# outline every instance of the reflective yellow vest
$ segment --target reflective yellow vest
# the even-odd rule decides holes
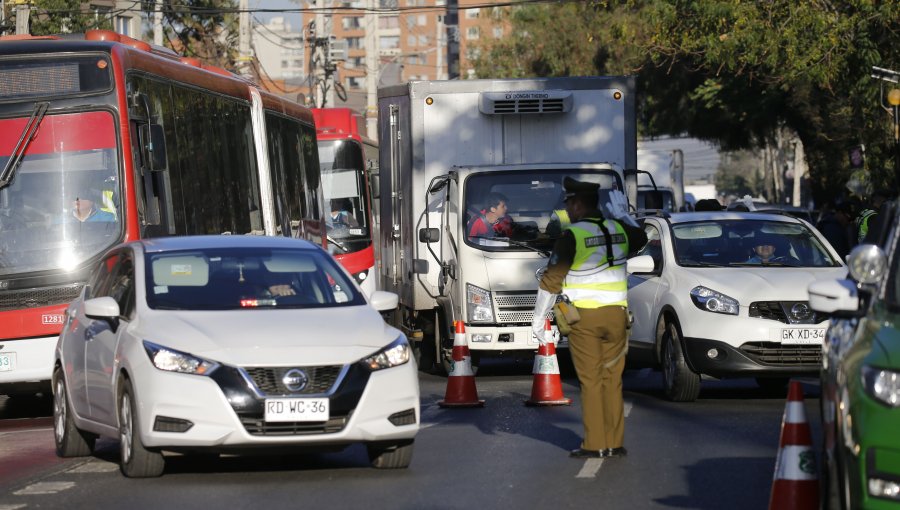
[[[624,229],[618,221],[604,220],[601,227],[600,219],[586,218],[566,227],[575,235],[576,251],[572,265],[563,283],[563,291],[577,308],[596,308],[616,305],[627,306],[627,276],[624,263],[628,250],[628,241]]]
[[[877,211],[870,209],[866,209],[861,212],[860,216],[857,221],[857,226],[858,242],[862,243],[868,232],[869,228],[869,221],[871,217],[878,213]]]

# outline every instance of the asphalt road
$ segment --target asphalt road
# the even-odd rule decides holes
[[[530,362],[484,361],[476,379],[477,391],[487,404],[481,409],[442,409],[435,404],[444,397],[446,378],[421,373],[422,423],[411,466],[405,470],[377,470],[370,468],[364,447],[355,445],[340,453],[295,456],[225,457],[220,458],[171,456],[161,479],[125,480],[117,470],[118,443],[103,439],[95,456],[82,459],[55,459],[49,420],[34,417],[50,414],[49,402],[27,405],[0,398],[0,465],[18,467],[0,472],[0,510],[24,509],[121,508],[132,510],[159,508],[283,508],[312,507],[418,509],[525,508],[556,510],[562,508],[642,508],[755,509],[767,507],[785,402],[783,394],[771,394],[757,388],[752,380],[704,381],[699,401],[691,403],[672,403],[662,399],[660,375],[647,369],[625,372],[626,444],[630,454],[625,458],[579,460],[568,458],[567,451],[579,445],[581,429],[578,385],[562,354],[564,394],[575,401],[572,406],[535,408],[523,405],[531,391]],[[806,410],[816,442],[821,437],[818,425],[818,388],[813,380],[804,383]]]

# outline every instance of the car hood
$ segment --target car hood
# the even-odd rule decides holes
[[[846,275],[846,269],[842,267],[828,268],[752,267],[718,268],[705,267],[700,268],[682,268],[680,272],[682,281],[688,289],[700,284],[737,299],[745,306],[754,301],[805,301],[809,299],[807,288],[809,284],[817,280],[840,279]]]
[[[139,338],[161,345],[219,362],[234,365],[325,364],[344,364],[354,362],[375,352],[398,338],[400,331],[387,325],[377,311],[367,305],[322,309],[286,310],[264,309],[220,311],[151,311],[133,325],[133,334]]]

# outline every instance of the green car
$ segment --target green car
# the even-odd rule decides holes
[[[823,430],[823,470],[821,478],[823,508],[900,509],[900,247],[897,242],[900,230],[896,228],[886,243],[889,255],[876,245],[860,245],[847,257],[852,280],[822,281],[809,285],[810,305],[815,311],[831,313],[833,317],[823,345],[823,366],[821,372],[821,411]]]

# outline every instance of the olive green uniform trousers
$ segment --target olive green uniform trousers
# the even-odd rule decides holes
[[[572,330],[568,338],[570,354],[581,386],[582,414],[584,433],[582,448],[588,450],[599,450],[624,446],[624,410],[622,388],[622,375],[625,364],[625,352],[627,345],[627,312],[623,306],[605,306],[594,309],[577,308],[582,320],[572,325]]]

